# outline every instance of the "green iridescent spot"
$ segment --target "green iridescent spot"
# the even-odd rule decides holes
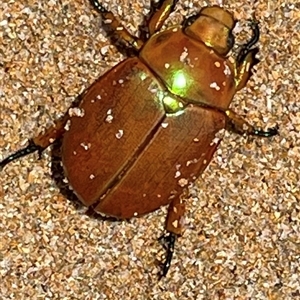
[[[172,90],[175,94],[184,95],[187,89],[188,81],[188,79],[185,72],[181,70],[175,71],[172,77],[173,82],[172,83]]]

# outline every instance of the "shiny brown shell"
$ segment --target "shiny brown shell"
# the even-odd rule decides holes
[[[119,218],[128,218],[153,211],[163,205],[169,204],[174,197],[179,197],[183,189],[196,179],[210,161],[218,143],[216,135],[225,125],[225,118],[224,114],[216,110],[187,103],[180,113],[167,114],[161,98],[174,97],[152,71],[138,58],[131,58],[124,61],[100,78],[86,93],[78,111],[70,118],[67,131],[64,136],[63,143],[63,163],[68,180],[81,201],[88,206],[93,205],[96,211]]]

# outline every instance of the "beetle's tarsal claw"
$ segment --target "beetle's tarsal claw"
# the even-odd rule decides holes
[[[160,279],[163,277],[165,277],[170,267],[172,258],[173,256],[175,246],[176,236],[174,233],[168,232],[168,233],[159,238],[160,243],[161,243],[166,251],[166,258],[161,270]]]
[[[39,157],[40,159],[41,155],[41,154],[44,149],[41,147],[35,144],[34,143],[32,140],[30,140],[28,146],[16,152],[9,156],[5,159],[0,162],[0,171],[9,163],[17,159],[32,153],[38,151]]]
[[[277,126],[273,128],[271,128],[266,131],[257,130],[255,129],[252,134],[258,136],[266,137],[270,137],[274,136],[278,134],[278,126]]]
[[[258,42],[260,34],[258,23],[259,24],[257,20],[255,19],[252,20],[249,20],[249,23],[252,30],[252,36],[250,40],[245,44],[242,46],[239,52],[236,61],[237,59],[238,64],[241,64],[244,60],[248,54],[251,50],[252,49],[253,53],[253,59],[254,57],[253,65],[254,65],[260,61],[256,59],[255,60],[255,55],[258,51],[258,48],[257,50],[251,48]]]
[[[259,28],[259,24],[258,20],[254,18],[255,19],[249,20],[249,23],[252,30],[253,34],[252,33],[252,38],[250,40],[247,44],[247,48],[249,49],[257,43],[259,39],[260,33]]]

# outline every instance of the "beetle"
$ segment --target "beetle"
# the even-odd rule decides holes
[[[259,28],[256,19],[251,22],[252,38],[241,47],[235,60],[227,56],[234,45],[234,38],[232,31],[236,22],[230,12],[219,6],[204,7],[195,15],[188,18],[181,24],[162,30],[163,24],[175,7],[177,0],[165,0],[155,4],[147,22],[148,38],[138,38],[130,34],[117,18],[97,0],[91,0],[92,5],[101,15],[104,23],[110,27],[110,33],[120,41],[124,48],[134,51],[135,55],[124,60],[102,76],[82,95],[78,104],[74,104],[61,119],[43,133],[29,140],[28,146],[16,152],[0,162],[0,170],[12,161],[34,152],[41,153],[56,140],[62,138],[62,161],[65,173],[71,187],[81,202],[99,213],[119,219],[127,219],[149,213],[165,205],[169,205],[166,223],[166,233],[163,237],[166,255],[161,274],[165,276],[169,269],[177,236],[181,236],[183,215],[185,210],[184,200],[187,188],[206,168],[222,138],[222,133],[227,129],[242,134],[271,137],[277,134],[277,127],[263,131],[255,128],[238,115],[228,108],[235,93],[245,86],[251,75],[253,66],[259,62],[255,57],[259,49],[254,46],[259,39]]]

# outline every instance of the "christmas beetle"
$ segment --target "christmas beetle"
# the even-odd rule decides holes
[[[187,188],[204,170],[210,161],[222,137],[225,128],[243,134],[270,137],[277,134],[277,128],[272,128],[266,131],[256,129],[228,108],[235,93],[246,85],[253,67],[258,61],[255,56],[259,49],[254,47],[259,38],[259,28],[256,21],[251,21],[252,38],[242,46],[235,60],[227,57],[234,44],[233,29],[236,24],[232,14],[221,7],[215,6],[202,8],[198,14],[187,19],[180,25],[161,31],[162,26],[174,8],[177,0],[159,1],[153,9],[147,22],[148,38],[138,38],[130,34],[121,24],[117,18],[98,1],[92,0],[93,7],[100,13],[105,24],[124,47],[136,53],[133,57],[127,58],[99,78],[82,96],[80,102],[69,109],[66,114],[44,133],[31,139],[27,147],[16,152],[0,162],[0,169],[15,159],[37,151],[39,154],[56,140],[62,137],[62,161],[66,177],[78,198],[85,204],[99,213],[122,219],[143,215],[153,211],[164,205],[169,205],[164,242],[166,249],[166,256],[161,275],[166,275],[170,265],[176,238],[182,232],[182,219],[184,212],[184,195]]]

